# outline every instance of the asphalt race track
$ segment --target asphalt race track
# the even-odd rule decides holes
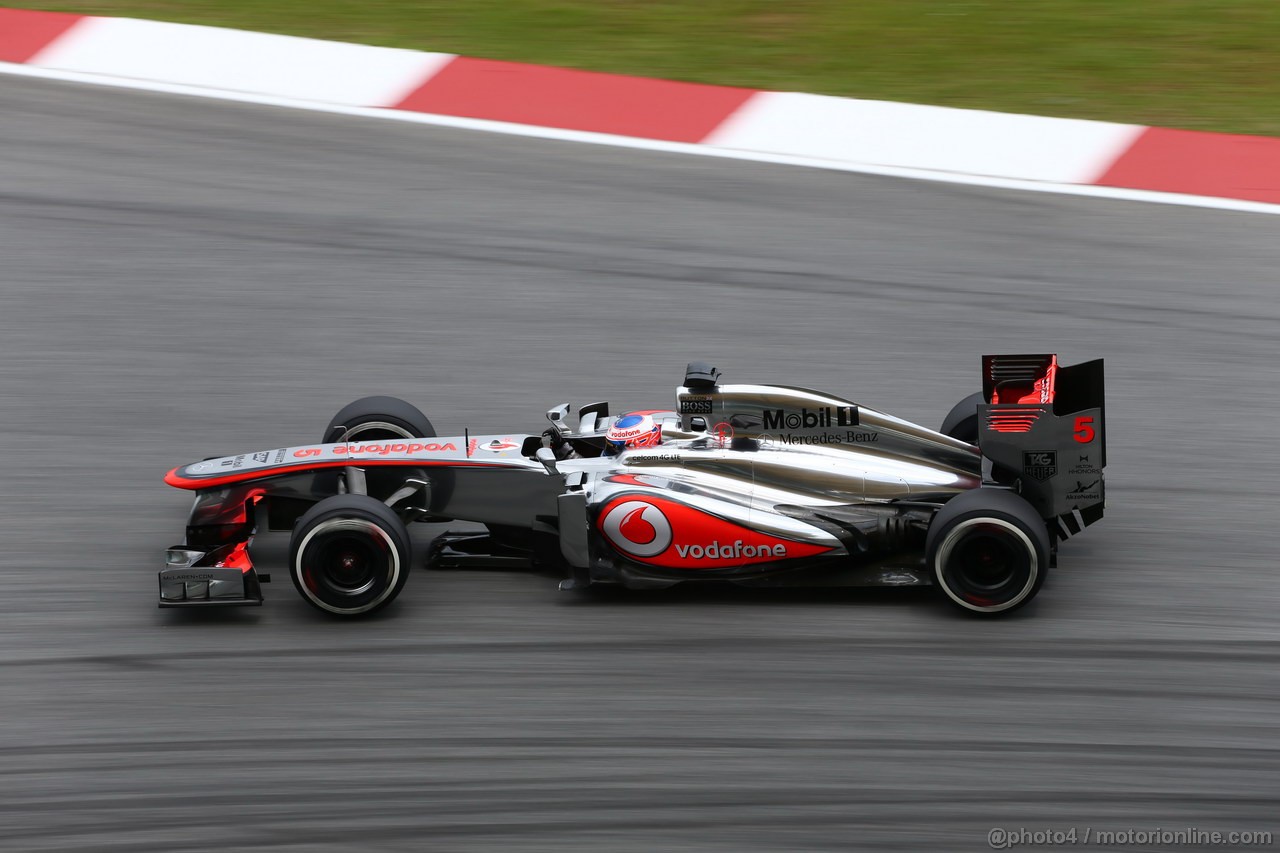
[[[0,482],[0,849],[25,851],[692,850],[986,850],[989,828],[1280,830],[1280,583],[1275,528],[1279,220],[1268,216],[983,189],[554,142],[5,77],[0,79],[0,390],[4,475]],[[1067,547],[1051,583],[1021,615],[996,622],[963,618],[922,592],[772,593],[713,588],[568,599],[542,574],[416,571],[399,602],[376,620],[338,624],[307,609],[279,570],[261,609],[189,614],[154,607],[162,549],[180,539],[190,497],[160,482],[166,469],[192,459],[314,440],[341,404],[377,392],[416,401],[442,431],[540,431],[550,404],[611,399],[616,407],[666,405],[689,359],[713,359],[729,380],[809,384],[933,425],[976,385],[982,352],[1056,351],[1067,360],[1108,359],[1109,517]],[[260,560],[284,547],[264,540]]]

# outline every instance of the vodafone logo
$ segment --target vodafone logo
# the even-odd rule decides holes
[[[443,443],[431,442],[431,443],[341,444],[332,446],[332,453],[338,455],[350,455],[375,454],[384,456],[393,455],[410,455],[424,451],[429,452],[457,451],[456,445],[451,442]],[[321,457],[325,452],[324,448],[318,447],[296,449],[292,455],[296,458]]]
[[[637,496],[620,496],[603,508],[597,524],[606,541],[617,551],[635,561],[671,569],[716,569],[740,567],[815,556],[833,550],[830,544],[783,539],[745,526],[702,509],[658,496]]]
[[[627,554],[637,557],[654,557],[665,551],[672,543],[672,529],[669,521],[659,508],[645,501],[631,500],[614,505],[601,520],[601,528],[611,544]]]

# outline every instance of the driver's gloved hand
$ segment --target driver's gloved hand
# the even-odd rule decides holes
[[[558,431],[554,428],[548,428],[542,433],[543,445],[552,449],[558,459],[563,459],[571,452],[571,448]]]

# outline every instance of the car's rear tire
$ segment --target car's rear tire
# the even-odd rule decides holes
[[[331,420],[325,430],[321,443],[336,443],[340,441],[372,441],[392,439],[433,438],[437,434],[430,420],[415,406],[399,398],[387,396],[371,396],[354,401],[341,409]]]
[[[1006,614],[1026,605],[1041,588],[1048,574],[1050,543],[1046,526],[1032,506],[1016,493],[996,488],[977,488],[954,497],[936,513],[926,536],[925,554],[935,585],[950,604],[970,613],[984,615]]]
[[[976,444],[978,440],[978,414],[977,407],[987,401],[982,392],[976,392],[962,400],[954,406],[943,421],[939,431],[947,436],[972,444]]]
[[[292,533],[289,558],[290,574],[296,588],[309,604],[327,613],[345,617],[370,615],[388,605],[402,590],[409,574],[412,543],[404,524],[397,515],[380,501],[367,495],[341,494],[319,501],[299,519]]]

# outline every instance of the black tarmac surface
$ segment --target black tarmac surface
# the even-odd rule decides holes
[[[0,77],[0,509],[0,849],[30,851],[701,850],[987,850],[990,828],[1280,830],[1280,580],[1276,528],[1280,218],[982,189],[571,144]],[[417,402],[443,431],[539,431],[549,405],[607,398],[624,408],[667,404],[688,360],[713,359],[731,380],[821,387],[930,425],[977,386],[980,354],[1058,350],[1066,361],[1108,358],[1109,516],[1063,550],[1061,566],[1034,604],[1010,620],[965,619],[921,592],[768,593],[704,588],[573,600],[542,574],[417,572],[385,617],[353,624],[320,618],[278,571],[264,608],[212,614],[156,610],[161,550],[180,539],[190,497],[160,482],[167,468],[199,458],[315,440],[332,413],[354,397],[388,392]]]

